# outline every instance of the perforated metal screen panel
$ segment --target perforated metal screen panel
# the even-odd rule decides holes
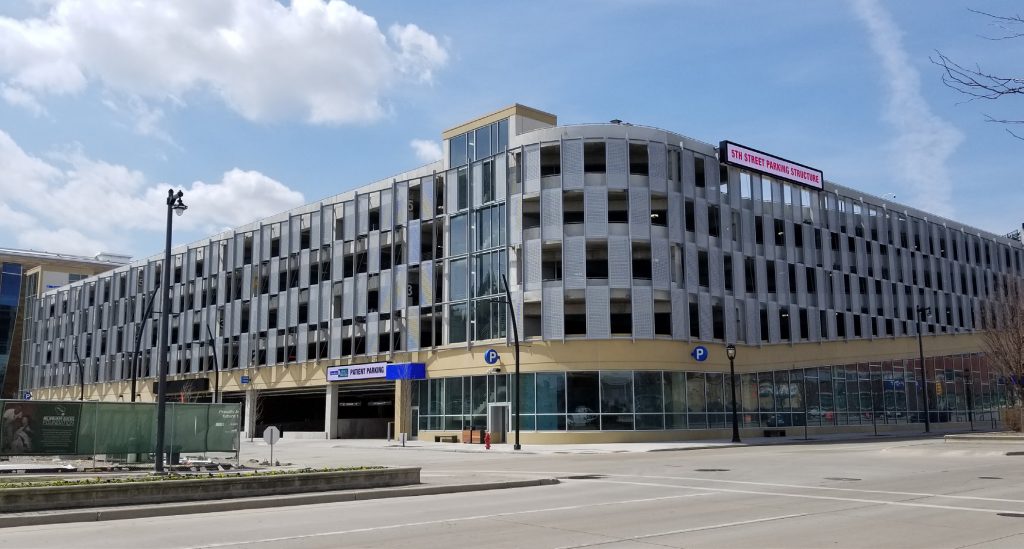
[[[434,303],[433,264],[431,261],[423,261],[420,266],[420,306],[427,306]]]
[[[366,234],[369,230],[369,220],[370,198],[368,194],[357,195],[357,222],[359,233],[357,234]]]
[[[343,287],[342,292],[342,304],[343,318],[349,320],[353,318],[355,314],[355,280],[352,278],[345,278],[342,283]]]
[[[664,290],[669,288],[671,279],[671,271],[672,267],[670,259],[670,250],[668,240],[657,238],[652,240],[651,246],[652,254],[652,266],[653,284],[656,289]]]
[[[343,203],[343,227],[344,233],[343,237],[345,241],[349,241],[354,240],[356,233],[356,212],[355,201],[350,200]],[[269,248],[269,239],[266,244]]]
[[[391,199],[392,196],[390,187],[381,192],[381,230],[390,230],[393,225],[392,221],[394,218],[394,203]]]
[[[584,289],[586,285],[586,241],[584,237],[569,237],[565,239],[563,247],[563,276],[564,284],[566,289]]]
[[[407,277],[407,267],[404,265],[399,265],[394,269],[395,305],[395,309],[400,310],[404,310],[408,305],[408,293],[409,291]]]
[[[526,147],[523,155],[524,161],[524,191],[528,193],[534,193],[539,192],[541,188],[540,181],[541,177],[540,164],[540,145],[531,145]]]
[[[369,243],[367,247],[367,267],[369,273],[377,273],[380,269],[380,231],[372,231],[369,235]]]
[[[629,288],[631,284],[631,267],[632,259],[630,249],[630,243],[628,237],[617,236],[609,237],[608,244],[608,252],[609,286],[613,288]]]
[[[664,143],[652,142],[648,144],[649,172],[649,181],[651,190],[654,192],[664,193],[667,189],[667,181],[666,162],[667,158],[666,147]]]
[[[507,185],[507,157],[505,154],[501,154],[494,157],[494,161],[495,194],[496,198],[500,200],[501,198],[506,197],[508,192]]]
[[[518,245],[522,243],[522,195],[517,194],[511,196],[508,204],[509,230],[508,240],[510,245]]]
[[[668,215],[669,239],[675,243],[681,243],[683,240],[684,220],[683,215],[683,201],[681,193],[672,192],[668,194]]]
[[[650,191],[646,189],[633,187],[629,191],[629,208],[630,234],[633,239],[637,239],[646,240],[650,238],[650,223],[651,219],[650,204]]]
[[[563,324],[564,324],[563,301],[562,288],[556,287],[554,288],[544,288],[542,302],[542,322],[543,336],[545,340],[562,339],[564,335]]]
[[[581,139],[563,140],[561,146],[562,163],[561,167],[562,183],[563,188],[575,190],[584,188],[583,143]]]
[[[544,240],[560,240],[562,236],[562,189],[544,189],[541,193],[541,201],[542,235]]]
[[[639,339],[641,338],[646,339],[653,338],[653,296],[651,287],[635,286],[631,290],[632,306],[633,336]]]
[[[542,263],[541,242],[539,239],[527,240],[524,245],[525,251],[525,285],[527,290],[534,290],[540,288],[542,279]]]
[[[587,335],[589,339],[605,339],[610,337],[610,297],[609,288],[605,286],[594,286],[586,288],[586,309]]]
[[[378,314],[372,312],[368,317],[366,324],[366,353],[372,355],[377,354],[379,346],[379,323]]]
[[[681,340],[689,338],[688,319],[688,303],[686,293],[684,290],[672,288],[671,293],[672,334],[674,339]]]
[[[380,312],[391,312],[392,308],[392,290],[391,269],[382,271],[380,278],[379,307]]]
[[[628,183],[628,147],[626,141],[622,139],[608,139],[606,142],[606,179],[608,188],[625,189]]]
[[[418,219],[409,222],[408,233],[408,240],[409,244],[407,248],[407,257],[409,265],[415,265],[421,262],[421,223]]]
[[[593,238],[602,238],[608,236],[608,194],[606,189],[602,187],[588,187],[584,189],[585,227],[585,236]]]

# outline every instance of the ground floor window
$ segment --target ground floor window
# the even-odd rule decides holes
[[[530,431],[711,429],[728,427],[731,420],[731,377],[719,372],[629,370],[576,370],[521,374],[521,429]],[[765,371],[737,375],[737,411],[744,427],[763,427],[918,423],[924,421],[924,396],[920,387],[922,372],[918,359]],[[967,422],[969,413],[975,421],[990,421],[1007,401],[1005,382],[988,369],[980,353],[927,358],[924,367],[931,422]],[[501,373],[488,375],[416,380],[412,406],[419,406],[420,430],[454,430],[486,427],[488,404],[506,402],[515,413],[515,374]]]

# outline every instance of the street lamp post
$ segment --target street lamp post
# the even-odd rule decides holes
[[[157,293],[155,289],[151,294],[145,308],[142,316],[136,328],[135,346],[131,364],[131,395],[130,402],[135,403],[137,396],[137,381],[140,366],[138,360],[140,352],[141,340],[143,336],[144,329],[146,322],[150,317]]]
[[[916,328],[919,347],[919,354],[921,369],[921,391],[923,396],[925,433],[930,433],[930,415],[927,385],[927,374],[923,349],[921,322],[921,318],[926,314],[930,314],[930,307],[926,307],[918,306],[916,310]]]
[[[78,352],[77,344],[74,351],[76,361],[78,368],[79,376],[80,396],[79,400],[84,402],[84,374],[85,372],[83,363]]]
[[[515,404],[514,423],[515,437],[513,450],[521,450],[520,437],[520,415],[521,397],[520,368],[520,347],[516,317],[512,304],[511,296],[506,276],[502,273],[502,280],[504,287],[506,296],[505,300],[511,321],[514,339],[514,351],[515,369],[514,373],[515,395]]]
[[[731,416],[732,422],[732,443],[741,443],[739,432],[736,391],[736,378],[734,366],[734,360],[736,356],[736,348],[734,344],[729,344],[726,348],[726,353],[730,364],[731,398],[732,412]]]
[[[220,373],[219,363],[217,359],[217,355],[215,347],[215,340],[210,327],[208,323],[207,327],[210,349],[214,364],[215,376],[213,395],[212,400],[214,404],[219,403]]]
[[[167,208],[166,225],[166,236],[165,251],[160,290],[162,294],[162,308],[160,312],[160,359],[158,387],[157,426],[155,456],[155,472],[161,475],[164,471],[165,431],[166,409],[166,384],[168,372],[169,346],[168,334],[171,305],[170,283],[172,274],[171,265],[171,243],[173,220],[172,212],[181,216],[188,207],[182,202],[183,192],[170,189],[166,201]]]

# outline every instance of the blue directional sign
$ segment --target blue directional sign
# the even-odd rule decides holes
[[[250,377],[245,375],[241,376],[241,383],[244,384],[249,384],[250,382]]]
[[[705,361],[708,357],[709,353],[707,348],[703,346],[696,346],[691,353],[691,355],[696,361],[701,362]]]
[[[493,349],[488,349],[484,354],[484,359],[487,365],[492,365],[497,363],[500,357],[497,352]]]

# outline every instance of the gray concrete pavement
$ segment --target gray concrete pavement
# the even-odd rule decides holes
[[[736,448],[712,448],[681,452],[525,454],[401,450],[346,447],[328,443],[304,447],[305,458],[348,463],[393,461],[424,466],[424,477],[441,482],[470,475],[530,478],[541,474],[562,477],[560,485],[492,491],[118,521],[15,528],[0,530],[0,547],[138,547],[143,539],[146,547],[648,547],[652,545],[675,547],[1024,547],[1024,456],[1006,455],[1020,448],[1014,443],[987,442],[947,444],[940,439],[831,442],[811,445],[778,445]],[[288,445],[281,445],[281,460],[287,459]]]

